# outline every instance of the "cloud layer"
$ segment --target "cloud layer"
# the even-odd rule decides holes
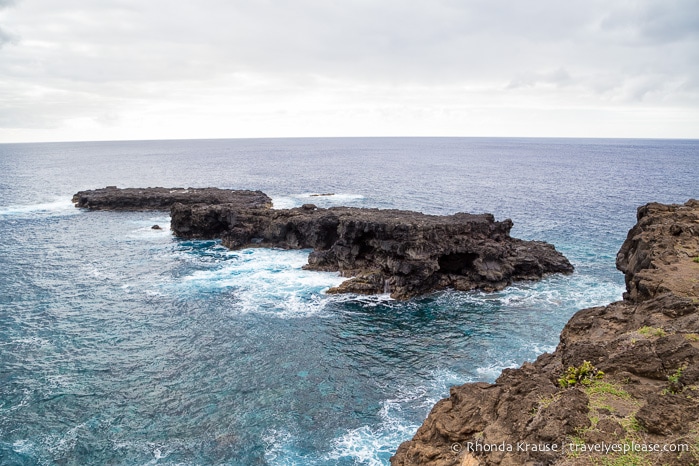
[[[0,141],[140,138],[380,135],[699,137],[699,11],[693,0],[645,1],[561,1],[447,0],[325,2],[320,0],[235,2],[216,0],[193,2],[105,0],[99,2],[30,0],[0,2],[0,56]]]

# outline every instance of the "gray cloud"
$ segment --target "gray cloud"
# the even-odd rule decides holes
[[[0,48],[7,43],[11,42],[13,40],[13,36],[5,31],[3,30],[5,29],[0,28]]]
[[[668,0],[663,2],[651,1],[645,1],[623,5],[608,13],[606,17],[601,21],[601,30],[617,35],[619,39],[628,43],[647,44],[666,44],[683,40],[697,40],[699,36],[699,10],[694,0]]]
[[[445,0],[324,2],[317,0],[242,2],[219,0],[188,2],[105,0],[98,2],[32,0],[1,12],[11,26],[16,46],[1,48],[0,73],[17,99],[2,121],[12,122],[12,113],[24,115],[19,121],[44,112],[36,121],[45,126],[61,119],[90,117],[105,122],[137,103],[185,101],[190,105],[215,101],[212,89],[240,104],[298,102],[297,97],[333,100],[322,92],[357,96],[357,102],[387,106],[399,101],[438,112],[453,105],[505,106],[514,97],[551,101],[551,105],[610,106],[635,103],[696,108],[699,77],[699,11],[692,0],[641,0],[621,3],[602,0],[538,0],[531,2],[500,0]],[[0,28],[0,45],[13,38]],[[0,7],[12,5],[12,0],[0,0]],[[452,105],[444,96],[461,99]]]
[[[0,49],[6,44],[15,40],[15,37],[4,29],[3,27],[0,27]],[[0,9],[6,8],[15,4],[15,0],[0,0]]]
[[[535,75],[563,68],[576,75],[581,68],[606,69],[610,67],[664,67],[668,59],[662,52],[645,49],[643,54],[632,54],[625,43],[614,44],[613,35],[627,30],[624,21],[643,23],[625,36],[660,34],[666,30],[682,30],[674,27],[675,13],[668,13],[669,19],[651,22],[642,18],[664,18],[647,7],[644,14],[613,10],[604,2],[563,2],[547,0],[537,2],[481,1],[352,2],[343,3],[302,0],[295,2],[230,2],[219,0],[203,0],[197,4],[148,2],[139,9],[120,1],[100,2],[99,9],[83,2],[66,2],[63,11],[37,11],[30,27],[45,40],[61,47],[60,55],[47,51],[41,59],[45,71],[53,76],[90,81],[201,78],[214,74],[247,71],[271,73],[318,75],[356,80],[415,83],[455,83],[478,79],[512,81],[514,76]],[[600,35],[593,31],[599,23]]]

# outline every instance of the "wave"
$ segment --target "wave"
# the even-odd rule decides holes
[[[75,208],[74,204],[69,200],[62,198],[59,200],[48,202],[32,204],[20,204],[5,206],[0,206],[0,218],[28,218],[42,216],[71,215],[80,213],[80,210]]]
[[[273,209],[288,209],[302,206],[304,204],[311,203],[321,207],[346,206],[354,206],[361,205],[365,198],[362,194],[343,193],[302,193],[285,196],[273,197]]]
[[[184,277],[178,284],[187,292],[195,294],[217,292],[234,292],[237,299],[237,308],[240,313],[259,313],[272,315],[281,318],[297,318],[320,314],[329,302],[333,301],[334,297],[322,294],[329,288],[338,285],[345,280],[336,273],[302,270],[303,265],[307,264],[308,250],[246,249],[238,251],[223,253],[225,261],[215,269],[197,270]]]
[[[553,275],[536,282],[523,282],[515,283],[498,292],[453,292],[440,295],[440,300],[474,304],[488,308],[498,306],[512,309],[527,308],[576,311],[581,309],[608,304],[621,298],[625,288],[623,284],[611,281],[604,281],[592,276],[578,273],[570,275]]]
[[[360,464],[370,466],[386,466],[399,444],[413,437],[419,426],[415,421],[414,412],[419,411],[424,417],[436,402],[447,395],[450,386],[471,382],[474,378],[466,379],[461,375],[448,369],[434,370],[430,383],[424,385],[410,388],[400,387],[387,399],[382,402],[375,422],[350,429],[331,440],[328,445],[329,450],[314,457],[300,453],[298,446],[300,439],[298,435],[287,430],[269,429],[263,437],[265,445],[265,459],[269,464],[277,466],[303,466],[341,464]]]
[[[457,379],[456,373],[444,370],[442,374],[435,374],[434,381],[428,386],[409,388],[401,387],[389,398],[383,401],[377,415],[377,422],[350,429],[330,441],[328,446],[330,450],[311,458],[300,453],[297,446],[300,440],[297,435],[287,430],[269,429],[263,439],[266,445],[265,452],[265,460],[270,464],[277,466],[300,466],[342,464],[359,464],[371,466],[385,466],[399,444],[413,436],[419,425],[409,420],[403,411],[412,410],[416,407],[426,412],[443,394],[445,384]]]
[[[172,231],[170,225],[170,219],[169,215],[155,215],[148,218],[131,221],[134,227],[127,236],[129,238],[151,241],[156,240],[160,240],[168,242],[172,240]],[[160,229],[153,229],[154,224],[160,226]]]

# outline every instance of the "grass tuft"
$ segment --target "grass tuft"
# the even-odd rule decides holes
[[[664,329],[656,327],[644,326],[639,329],[638,332],[640,334],[647,337],[663,337],[667,335]]]

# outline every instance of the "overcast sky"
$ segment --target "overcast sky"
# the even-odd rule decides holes
[[[195,1],[133,0],[0,0],[0,142],[29,141],[315,136],[523,136],[699,138],[699,3],[695,0],[622,1],[596,0],[285,0],[199,0]]]

